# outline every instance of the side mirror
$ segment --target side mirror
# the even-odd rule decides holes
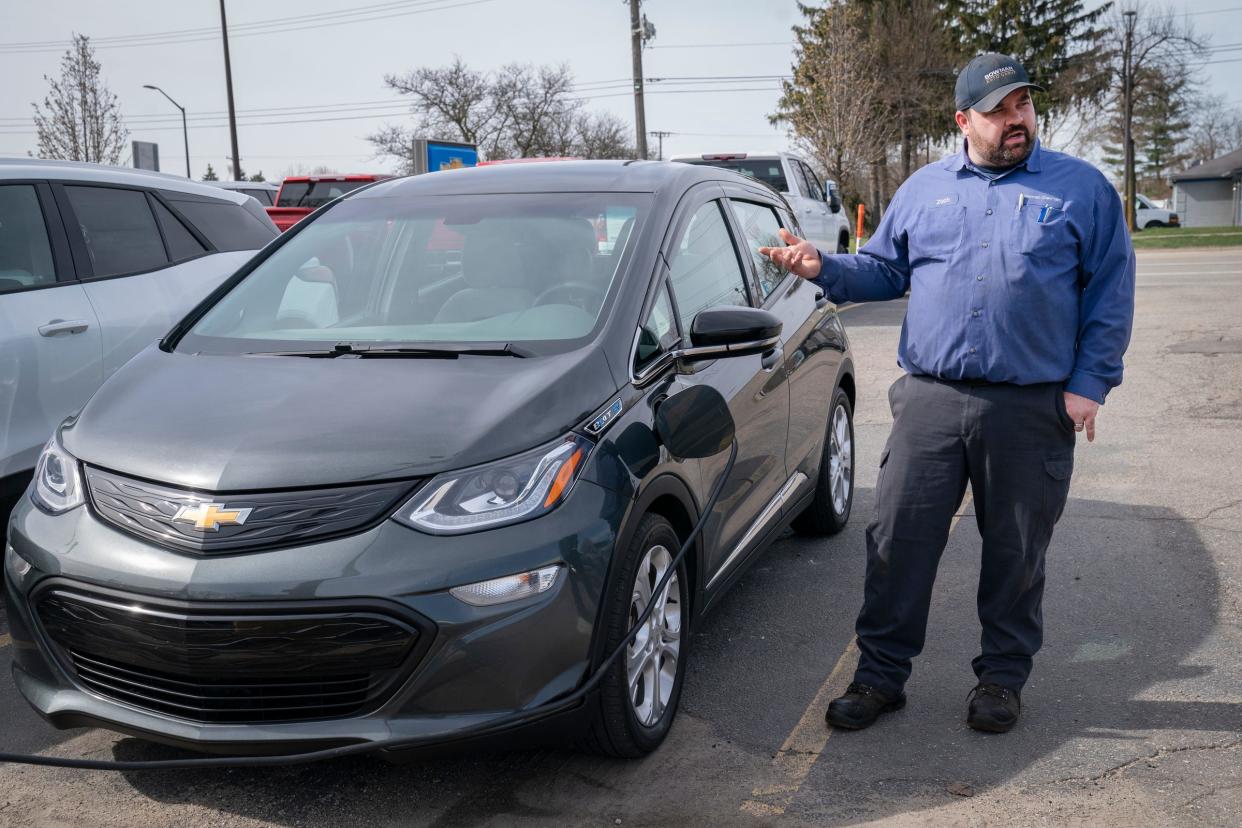
[[[835,190],[831,192],[829,199],[829,206],[832,213],[838,213],[841,211],[842,205],[839,197]]]
[[[713,456],[728,448],[734,439],[735,424],[726,402],[720,393],[710,386],[697,385],[682,390],[660,403],[655,412],[656,433],[672,455],[680,459],[699,459]]]
[[[700,311],[693,319],[690,332],[691,346],[674,352],[677,358],[689,361],[699,361],[727,357],[766,353],[780,346],[780,336],[783,325],[780,319],[768,311],[750,307],[720,306]]]

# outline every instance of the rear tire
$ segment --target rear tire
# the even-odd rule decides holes
[[[828,536],[838,533],[846,526],[851,512],[854,489],[854,438],[852,406],[844,389],[838,387],[833,395],[814,498],[807,508],[792,521],[793,528],[800,533],[809,535]]]
[[[652,613],[644,628],[608,671],[600,685],[599,704],[581,746],[591,752],[622,758],[639,758],[655,750],[668,734],[678,706],[688,652],[689,589],[684,562],[664,590],[664,603]],[[604,656],[616,648],[653,597],[651,593],[682,545],[670,522],[658,514],[644,515],[625,553],[620,571],[601,608],[605,630]]]

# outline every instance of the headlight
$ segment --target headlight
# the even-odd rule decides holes
[[[395,518],[410,527],[435,534],[459,534],[518,522],[545,514],[553,509],[565,499],[582,469],[592,444],[578,435],[570,434],[564,439],[514,457],[466,470],[438,475],[396,513]]]
[[[82,482],[77,460],[64,449],[54,435],[46,445],[37,463],[31,490],[32,501],[40,508],[51,514],[59,514],[80,506],[84,501]]]

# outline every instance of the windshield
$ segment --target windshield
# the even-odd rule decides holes
[[[684,162],[691,164],[713,166],[737,172],[749,178],[757,179],[771,186],[779,192],[790,192],[782,167],[782,161],[778,158],[768,160],[746,159],[714,160],[691,159]]]
[[[565,350],[567,342],[590,336],[600,318],[606,296],[649,205],[650,196],[639,194],[552,193],[404,198],[355,198],[336,204],[291,238],[210,309],[178,344],[177,351],[224,354],[267,353],[332,348],[339,343],[398,345],[446,343],[531,343],[525,351]]]
[[[317,209],[338,197],[373,182],[365,181],[335,181],[321,180],[310,182],[289,182],[283,185],[279,194],[277,207],[299,207]]]

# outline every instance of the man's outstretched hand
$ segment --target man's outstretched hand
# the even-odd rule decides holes
[[[808,280],[816,278],[820,273],[821,261],[819,252],[810,242],[799,238],[782,228],[778,231],[782,240],[787,246],[783,247],[759,247],[758,252],[762,255],[766,256],[780,267]]]

